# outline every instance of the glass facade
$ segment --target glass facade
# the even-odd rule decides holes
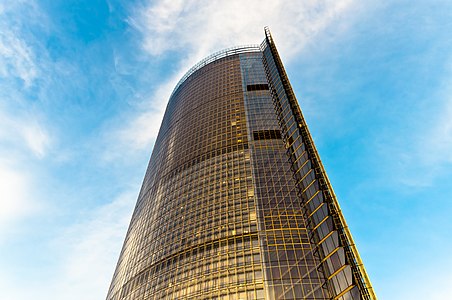
[[[134,299],[376,299],[320,161],[268,30],[262,46],[250,46],[228,49],[210,56],[192,68],[177,85],[168,104],[106,300]]]

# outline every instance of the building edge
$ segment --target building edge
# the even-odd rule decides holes
[[[335,228],[339,233],[339,237],[342,243],[346,253],[347,260],[351,267],[353,272],[353,276],[363,298],[367,300],[378,300],[372,286],[372,285],[348,226],[343,215],[338,201],[320,158],[320,156],[316,148],[304,117],[293,90],[271,34],[269,27],[264,27],[265,39],[260,47],[263,54],[266,47],[269,47],[274,62],[282,82],[283,88],[291,107],[295,118],[298,123],[298,128],[305,144],[307,144],[309,155],[316,169],[316,174],[319,178],[320,183],[329,203],[328,207],[331,211],[334,222]],[[264,55],[263,59],[270,86],[273,82]],[[275,101],[277,101],[278,97],[273,86],[270,90]],[[338,299],[350,290],[345,289],[342,293],[335,295],[333,299]],[[278,114],[278,118],[281,120],[282,116]],[[284,140],[289,139],[285,135]]]

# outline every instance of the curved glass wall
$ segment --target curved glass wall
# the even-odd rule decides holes
[[[256,46],[232,48],[214,54],[194,66],[177,85],[168,104],[108,294],[106,300],[148,299],[361,299],[361,287],[347,275],[354,270],[338,237],[339,231],[327,221],[316,219],[329,216],[329,211],[321,205],[306,208],[313,198],[322,200],[322,192],[304,145],[299,138],[296,163],[303,163],[300,170],[294,168],[290,131],[284,117],[294,112],[287,108],[280,109],[279,92],[283,89],[280,77],[276,76],[274,56],[263,43],[262,49]],[[331,248],[319,251],[321,242]],[[313,183],[299,188],[308,181]],[[305,173],[299,178],[301,168]],[[321,226],[323,236],[318,235]]]
[[[263,275],[257,231],[257,221],[241,75],[239,54],[231,53],[227,56],[217,59],[197,69],[180,84],[170,99],[153,152],[145,179],[107,299],[264,299]]]

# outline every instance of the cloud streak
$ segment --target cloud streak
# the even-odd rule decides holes
[[[348,13],[353,4],[353,0],[305,2],[301,3],[294,1],[238,1],[205,1],[180,0],[174,1],[163,0],[150,2],[136,9],[134,14],[128,18],[128,23],[142,34],[142,48],[152,57],[172,57],[176,62],[176,69],[169,78],[162,78],[162,83],[157,86],[154,93],[149,96],[147,107],[128,117],[124,124],[114,130],[112,140],[120,142],[123,150],[131,152],[148,150],[157,135],[167,101],[176,83],[191,66],[214,51],[239,45],[260,43],[263,39],[263,27],[269,25],[273,32],[277,33],[277,41],[284,58],[290,59],[298,53],[321,32]]]
[[[31,199],[30,193],[32,189],[30,180],[23,171],[19,171],[15,168],[8,165],[5,161],[0,161],[0,239],[0,243],[4,237],[11,233],[10,229],[14,223],[36,211],[37,207],[35,203]]]
[[[23,3],[19,2],[8,6],[0,6],[0,78],[9,79],[12,77],[21,79],[26,87],[30,87],[35,79],[39,76],[39,69],[35,62],[35,54],[32,48],[26,40],[21,37],[20,26],[7,15],[10,13],[14,14]],[[33,9],[35,8],[35,4],[31,3],[29,5]]]
[[[394,177],[394,181],[402,184],[410,188],[426,188],[431,186],[437,178],[443,176],[445,172],[449,172],[452,161],[452,84],[451,80],[452,68],[452,63],[448,62],[448,68],[444,74],[439,74],[441,78],[441,82],[426,99],[421,99],[420,103],[413,104],[416,114],[408,119],[409,129],[405,123],[402,127],[404,132],[398,131],[387,133],[391,138],[390,142],[383,144],[379,143],[380,150]],[[388,153],[392,156],[387,157]]]
[[[113,138],[119,138],[120,144],[128,146],[126,147],[135,151],[145,149],[149,150],[153,141],[157,136],[166,106],[166,102],[169,97],[172,90],[176,84],[176,79],[175,77],[170,80],[160,85],[145,105],[143,111],[139,113],[126,123],[127,125],[119,128]]]
[[[26,87],[29,87],[38,74],[37,68],[34,62],[33,53],[30,48],[26,43],[26,42],[16,37],[16,35],[11,31],[0,33],[0,76],[4,78],[15,77],[22,79],[24,82]]]
[[[131,216],[133,203],[136,198],[136,191],[132,192],[125,191],[109,203],[99,207],[83,216],[78,222],[74,222],[71,226],[62,229],[48,246],[46,255],[52,258],[52,263],[41,267],[39,271],[34,264],[27,270],[31,273],[42,274],[37,278],[33,278],[26,289],[21,289],[13,280],[16,276],[28,278],[29,274],[17,274],[17,269],[0,268],[0,287],[2,291],[2,299],[9,300],[17,300],[34,299],[38,300],[57,299],[73,300],[71,299],[102,299],[106,294],[120,250],[125,233],[123,228],[126,228]]]
[[[36,192],[36,175],[33,167],[33,163],[44,159],[50,149],[52,140],[48,130],[38,116],[28,111],[22,111],[13,113],[0,103],[0,144],[3,146],[0,151],[0,238],[13,232],[14,225],[19,221],[23,221],[27,217],[39,211],[42,204]]]
[[[175,1],[164,0],[150,3],[144,9],[140,9],[132,23],[143,33],[144,39],[143,46],[152,55],[162,55],[169,51],[183,51],[186,55],[198,60],[216,50],[242,44],[259,43],[263,40],[263,27],[269,25],[273,31],[278,33],[278,45],[286,57],[290,58],[296,54],[319,33],[345,14],[352,8],[353,0],[332,1],[326,0],[313,2],[256,0],[243,2],[238,0],[228,1],[185,1],[181,0]]]
[[[80,223],[76,223],[67,229],[55,240],[56,246],[62,256],[61,266],[64,270],[61,270],[62,278],[57,278],[56,287],[58,290],[58,295],[66,295],[65,300],[85,298],[89,294],[91,299],[102,299],[107,291],[109,282],[113,273],[114,267],[118,258],[121,245],[125,235],[123,229],[127,227],[132,213],[132,206],[135,201],[137,192],[124,192],[108,204],[101,206],[84,218]]]
[[[53,138],[48,127],[45,123],[45,117],[30,100],[28,94],[32,89],[41,74],[34,47],[35,40],[27,36],[23,30],[23,21],[32,15],[31,22],[39,22],[40,14],[34,2],[18,1],[7,5],[0,4],[0,143],[1,147],[0,152],[0,234],[2,238],[16,231],[16,225],[21,221],[37,212],[42,204],[36,193],[36,176],[34,172],[33,163],[43,160],[48,154],[53,142]]]

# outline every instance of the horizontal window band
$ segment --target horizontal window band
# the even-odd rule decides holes
[[[256,140],[262,140],[277,139],[281,139],[281,134],[280,130],[260,130],[258,131],[253,131],[253,139]]]
[[[231,237],[219,238],[190,246],[191,247],[186,247],[177,252],[170,254],[155,262],[123,284],[119,291],[121,299],[127,297],[132,291],[143,283],[138,280],[140,276],[146,273],[146,277],[157,274],[162,266],[166,268],[171,268],[171,266],[175,264],[177,265],[185,258],[210,251],[210,250],[219,248],[220,246],[240,241],[243,243],[258,240],[258,236],[257,232],[251,232],[253,233],[239,234]],[[222,253],[223,257],[227,257],[227,254]],[[246,250],[252,250],[252,247]]]
[[[247,85],[247,91],[251,91],[264,90],[269,90],[269,88],[268,84],[249,84],[251,85]]]

